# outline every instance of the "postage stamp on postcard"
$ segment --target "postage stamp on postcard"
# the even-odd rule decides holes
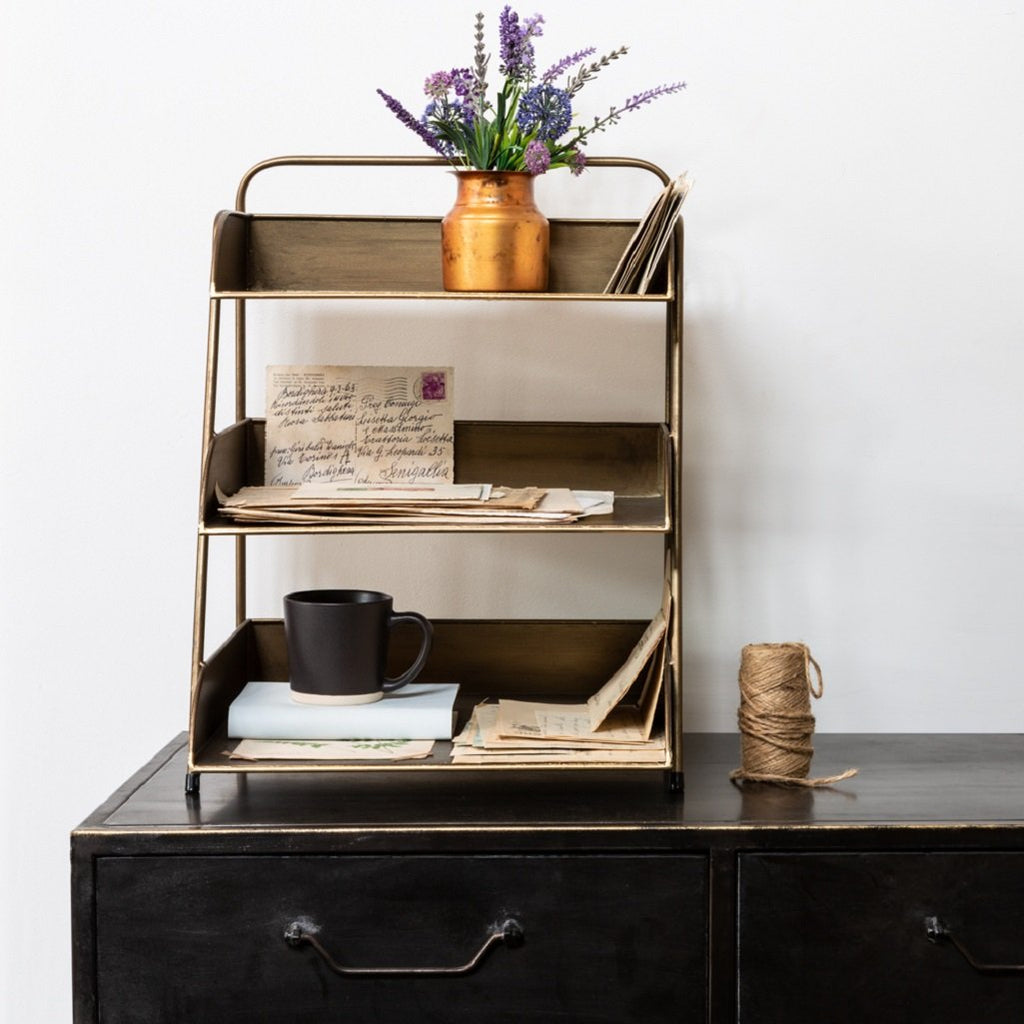
[[[418,390],[423,401],[444,401],[446,397],[446,371],[426,371],[421,373]]]

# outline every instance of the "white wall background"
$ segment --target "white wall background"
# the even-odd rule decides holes
[[[635,154],[697,179],[687,210],[685,423],[687,727],[733,730],[739,650],[746,641],[806,640],[823,666],[827,692],[816,708],[819,731],[1023,731],[1018,629],[1024,597],[1024,198],[1024,14],[1017,0],[827,0],[638,0],[634,3],[547,1],[542,61],[592,43],[603,51],[629,41],[633,52],[580,94],[587,115],[659,81],[685,77],[689,91],[632,115],[591,147],[592,154]],[[262,157],[301,152],[421,152],[373,93],[378,84],[414,105],[425,73],[469,61],[473,4],[342,4],[320,0],[76,4],[66,0],[6,4],[0,28],[0,207],[3,463],[3,885],[0,1017],[13,1022],[70,1020],[67,831],[186,722],[209,243],[213,213],[231,204],[239,174]],[[584,334],[566,337],[562,309],[516,307],[504,325],[467,304],[448,328],[431,311],[338,309],[260,313],[260,337],[285,325],[299,340],[284,355],[317,361],[339,334],[369,363],[397,336],[394,363],[439,346],[460,368],[459,416],[484,415],[525,372],[519,342],[540,368],[526,379],[539,401],[561,396],[565,413],[600,415],[600,387],[614,381],[613,415],[640,416],[658,355],[657,326],[582,311]],[[650,594],[635,576],[658,552],[645,541],[614,554],[612,588],[582,567],[595,548],[499,543],[474,541],[452,566],[460,591],[439,593],[404,543],[380,546],[346,569],[429,613],[648,614]],[[547,212],[641,212],[647,187],[596,174],[541,182]],[[445,209],[451,186],[438,175],[396,200],[394,183],[364,180],[323,200],[367,210],[420,202],[424,214]],[[269,614],[294,574],[279,557],[253,583]],[[312,555],[296,552],[312,583],[338,570],[311,569]],[[315,176],[286,188],[299,197],[325,183]],[[253,199],[272,209],[276,185]]]

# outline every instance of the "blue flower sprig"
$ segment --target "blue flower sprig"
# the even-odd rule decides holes
[[[584,149],[591,136],[617,123],[624,114],[685,88],[685,82],[666,83],[636,94],[588,124],[574,124],[573,98],[596,74],[628,52],[625,45],[589,63],[584,63],[598,51],[592,47],[568,55],[537,76],[534,40],[543,35],[544,18],[538,14],[523,19],[507,4],[499,16],[499,73],[504,77],[493,104],[487,99],[490,58],[484,43],[484,15],[476,14],[473,66],[436,72],[428,76],[423,89],[429,100],[419,119],[390,94],[377,90],[391,112],[436,152],[461,169],[525,171],[536,175],[565,166],[576,176],[587,166]],[[562,75],[568,75],[562,86],[554,84]]]

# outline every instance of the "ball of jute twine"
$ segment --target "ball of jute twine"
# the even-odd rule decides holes
[[[741,733],[742,767],[729,774],[731,780],[778,783],[786,785],[810,787],[828,786],[855,775],[857,769],[849,769],[837,775],[820,778],[808,778],[813,749],[811,741],[816,721],[810,710],[810,697],[820,698],[823,693],[822,671],[805,644],[797,643],[748,644],[742,649],[739,681],[741,701],[737,716]],[[816,687],[811,675],[812,666],[818,679]]]

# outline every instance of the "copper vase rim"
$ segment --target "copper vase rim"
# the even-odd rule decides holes
[[[534,178],[538,176],[527,170],[484,169],[466,168],[459,168],[451,167],[447,169],[449,173],[471,175],[495,175],[500,176],[507,175]]]
[[[531,172],[523,170],[486,170],[451,168],[448,172],[460,177],[469,177],[494,178],[498,183],[502,179],[509,178],[519,181],[524,180],[529,181],[532,187],[532,182],[538,176]]]

